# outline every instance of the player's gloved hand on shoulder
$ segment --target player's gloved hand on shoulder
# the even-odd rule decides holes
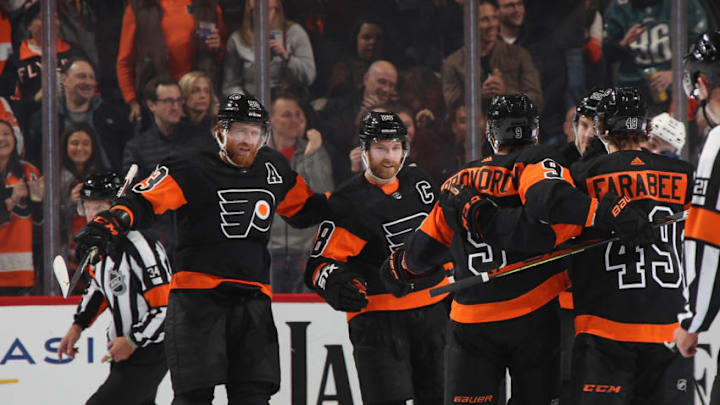
[[[349,271],[342,269],[335,263],[330,263],[324,265],[320,270],[315,281],[316,290],[326,301],[335,310],[347,312],[358,312],[367,306],[368,302],[366,292],[366,283],[364,279],[358,275]]]
[[[130,220],[129,216],[125,211],[119,210],[106,210],[101,212],[90,222],[77,233],[73,238],[76,243],[76,256],[78,261],[82,260],[85,256],[93,247],[97,247],[101,255],[107,254],[112,248],[113,239],[125,235],[130,231]]]
[[[638,245],[654,243],[657,239],[657,234],[645,215],[640,211],[634,208],[629,205],[630,201],[627,197],[620,197],[612,192],[608,192],[600,199],[595,216],[594,226],[606,232],[613,232],[623,241],[634,245]]]
[[[473,187],[460,186],[452,184],[448,184],[440,194],[439,203],[448,213],[454,214],[459,225],[476,241],[482,240],[482,228],[487,225],[497,212],[497,204],[489,198],[482,197]]]
[[[386,290],[397,297],[402,297],[412,292],[421,290],[435,285],[445,277],[445,273],[443,269],[438,269],[432,272],[419,275],[411,272],[408,268],[405,259],[406,252],[404,247],[399,247],[389,256],[380,268],[380,278]]]

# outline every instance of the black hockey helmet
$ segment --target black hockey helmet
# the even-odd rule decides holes
[[[594,120],[596,134],[599,136],[604,136],[606,131],[611,133],[619,131],[630,132],[646,132],[648,119],[647,114],[647,105],[639,90],[633,87],[612,88],[605,92],[599,102]]]
[[[115,198],[118,190],[122,184],[122,180],[115,172],[109,171],[104,171],[90,175],[84,182],[80,191],[80,198],[83,200],[110,200]]]
[[[407,129],[398,115],[393,112],[381,112],[371,111],[366,114],[363,119],[359,131],[359,135],[361,147],[365,150],[369,149],[370,145],[373,141],[386,140],[397,140],[401,142],[404,151],[409,151],[409,144],[407,138]]]
[[[269,114],[258,100],[251,96],[247,96],[239,93],[232,93],[223,100],[219,110],[217,118],[219,122],[228,127],[234,122],[242,122],[259,124],[266,128],[269,126]]]
[[[707,76],[711,89],[720,86],[720,30],[713,32],[706,32],[694,43],[690,46],[690,50],[683,60],[684,68],[683,83],[683,87],[687,96],[697,98],[699,94],[696,83],[699,74],[702,73]]]
[[[577,104],[573,119],[573,124],[576,129],[580,117],[586,117],[592,121],[597,113],[597,108],[600,101],[610,90],[606,89],[594,89]]]
[[[538,138],[539,118],[537,108],[527,95],[523,94],[513,94],[509,95],[502,95],[494,97],[488,109],[487,115],[486,132],[489,141],[496,151],[499,146],[506,145],[521,145],[532,144],[536,142]]]

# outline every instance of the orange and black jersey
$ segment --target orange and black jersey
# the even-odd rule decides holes
[[[42,87],[41,79],[42,77],[42,56],[40,48],[32,45],[29,40],[25,40],[20,44],[18,53],[11,55],[7,62],[6,69],[2,79],[3,87],[0,91],[0,95],[9,96],[12,91],[15,99],[31,100]],[[72,58],[78,56],[83,56],[83,52],[64,41],[58,38],[57,47],[57,60],[58,70],[63,66]],[[10,84],[15,87],[9,88]]]
[[[150,176],[133,187],[132,192],[120,199],[113,209],[122,209],[130,213],[133,227],[146,228],[154,217],[170,210],[177,210],[178,242],[175,267],[170,288],[213,288],[223,282],[233,282],[257,288],[270,296],[269,275],[270,256],[267,247],[272,220],[275,213],[280,214],[293,226],[308,226],[321,221],[327,210],[327,201],[324,195],[312,193],[302,178],[291,169],[286,159],[279,153],[267,147],[262,147],[250,169],[242,170],[232,167],[221,161],[215,148],[184,149],[157,168]]]
[[[658,242],[651,245],[632,246],[614,242],[573,256],[570,268],[576,317],[576,333],[589,333],[613,340],[655,343],[673,340],[673,330],[678,326],[677,317],[684,307],[682,268],[681,264],[683,223],[679,222],[658,229]],[[571,170],[577,186],[593,197],[601,198],[608,192],[627,197],[633,207],[647,215],[649,220],[658,219],[686,209],[691,197],[692,166],[687,162],[651,153],[647,151],[625,150],[573,165]]]
[[[474,187],[481,195],[494,199],[501,208],[487,229],[482,229],[483,240],[474,240],[456,223],[456,216],[437,204],[419,229],[408,240],[407,264],[412,272],[424,273],[439,262],[439,257],[450,247],[455,270],[455,279],[459,280],[525,258],[531,254],[546,252],[570,238],[575,236],[592,223],[598,201],[575,189],[569,170],[561,165],[562,158],[556,156],[552,149],[542,146],[532,146],[507,155],[495,155],[470,164],[449,179],[443,187],[450,183]],[[474,323],[506,320],[527,314],[549,302],[567,287],[567,278],[557,262],[539,266],[535,269],[462,290],[456,293],[451,314],[453,320],[464,323]]]
[[[315,289],[325,267],[356,273],[367,282],[368,305],[362,312],[382,310],[403,310],[425,306],[442,300],[444,296],[430,298],[427,291],[418,291],[401,298],[396,298],[386,291],[379,277],[379,268],[393,250],[404,245],[406,237],[417,229],[427,216],[437,199],[437,190],[433,187],[430,177],[417,167],[405,167],[399,173],[395,183],[380,187],[369,183],[363,174],[357,174],[341,185],[329,198],[330,212],[329,218],[321,223],[307,266],[306,283]],[[448,260],[440,260],[438,265],[443,265]],[[348,314],[350,318],[357,314]],[[446,278],[441,283],[448,283]]]

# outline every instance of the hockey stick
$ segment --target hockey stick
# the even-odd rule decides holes
[[[508,265],[485,272],[481,272],[474,276],[460,280],[450,284],[430,290],[430,296],[434,297],[448,292],[452,292],[473,286],[481,283],[485,283],[497,277],[502,277],[566,257],[577,254],[595,247],[602,246],[612,242],[620,240],[618,236],[607,239],[595,239],[572,244],[563,248],[557,249],[551,252],[530,257]],[[687,216],[688,211],[682,211],[677,213],[652,222],[655,228],[685,220]]]
[[[61,255],[57,255],[53,261],[53,270],[55,277],[57,281],[60,286],[63,297],[67,298],[70,280],[67,267],[65,261]]]
[[[67,286],[67,290],[63,290],[63,294],[64,298],[68,298],[69,294],[73,291],[86,267],[95,257],[99,251],[97,247],[92,247],[84,257]],[[117,193],[116,198],[119,198],[125,195],[129,187],[137,172],[138,168],[137,164],[132,164],[129,169],[122,184]],[[58,258],[63,259],[58,255],[53,263],[53,269],[62,289],[64,287],[58,274],[61,270],[55,268],[55,264],[58,262]],[[65,267],[64,271],[67,275],[67,269],[64,260],[62,260],[62,266]]]

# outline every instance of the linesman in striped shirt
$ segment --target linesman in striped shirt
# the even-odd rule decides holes
[[[111,361],[110,373],[107,379],[90,398],[86,404],[110,404],[137,405],[154,404],[157,388],[168,370],[163,346],[165,318],[169,292],[170,266],[165,250],[161,243],[138,231],[130,231],[127,235],[117,238],[106,250],[107,254],[89,271],[92,278],[77,309],[72,326],[62,340],[58,349],[58,356],[61,360],[64,354],[73,359],[77,351],[75,345],[84,329],[90,326],[106,308],[110,308],[112,318],[107,330],[108,342],[108,352],[102,361]],[[111,201],[121,183],[120,177],[111,171],[92,175],[83,184],[79,209],[89,222],[100,212],[110,208]],[[82,253],[88,249],[79,249]]]

